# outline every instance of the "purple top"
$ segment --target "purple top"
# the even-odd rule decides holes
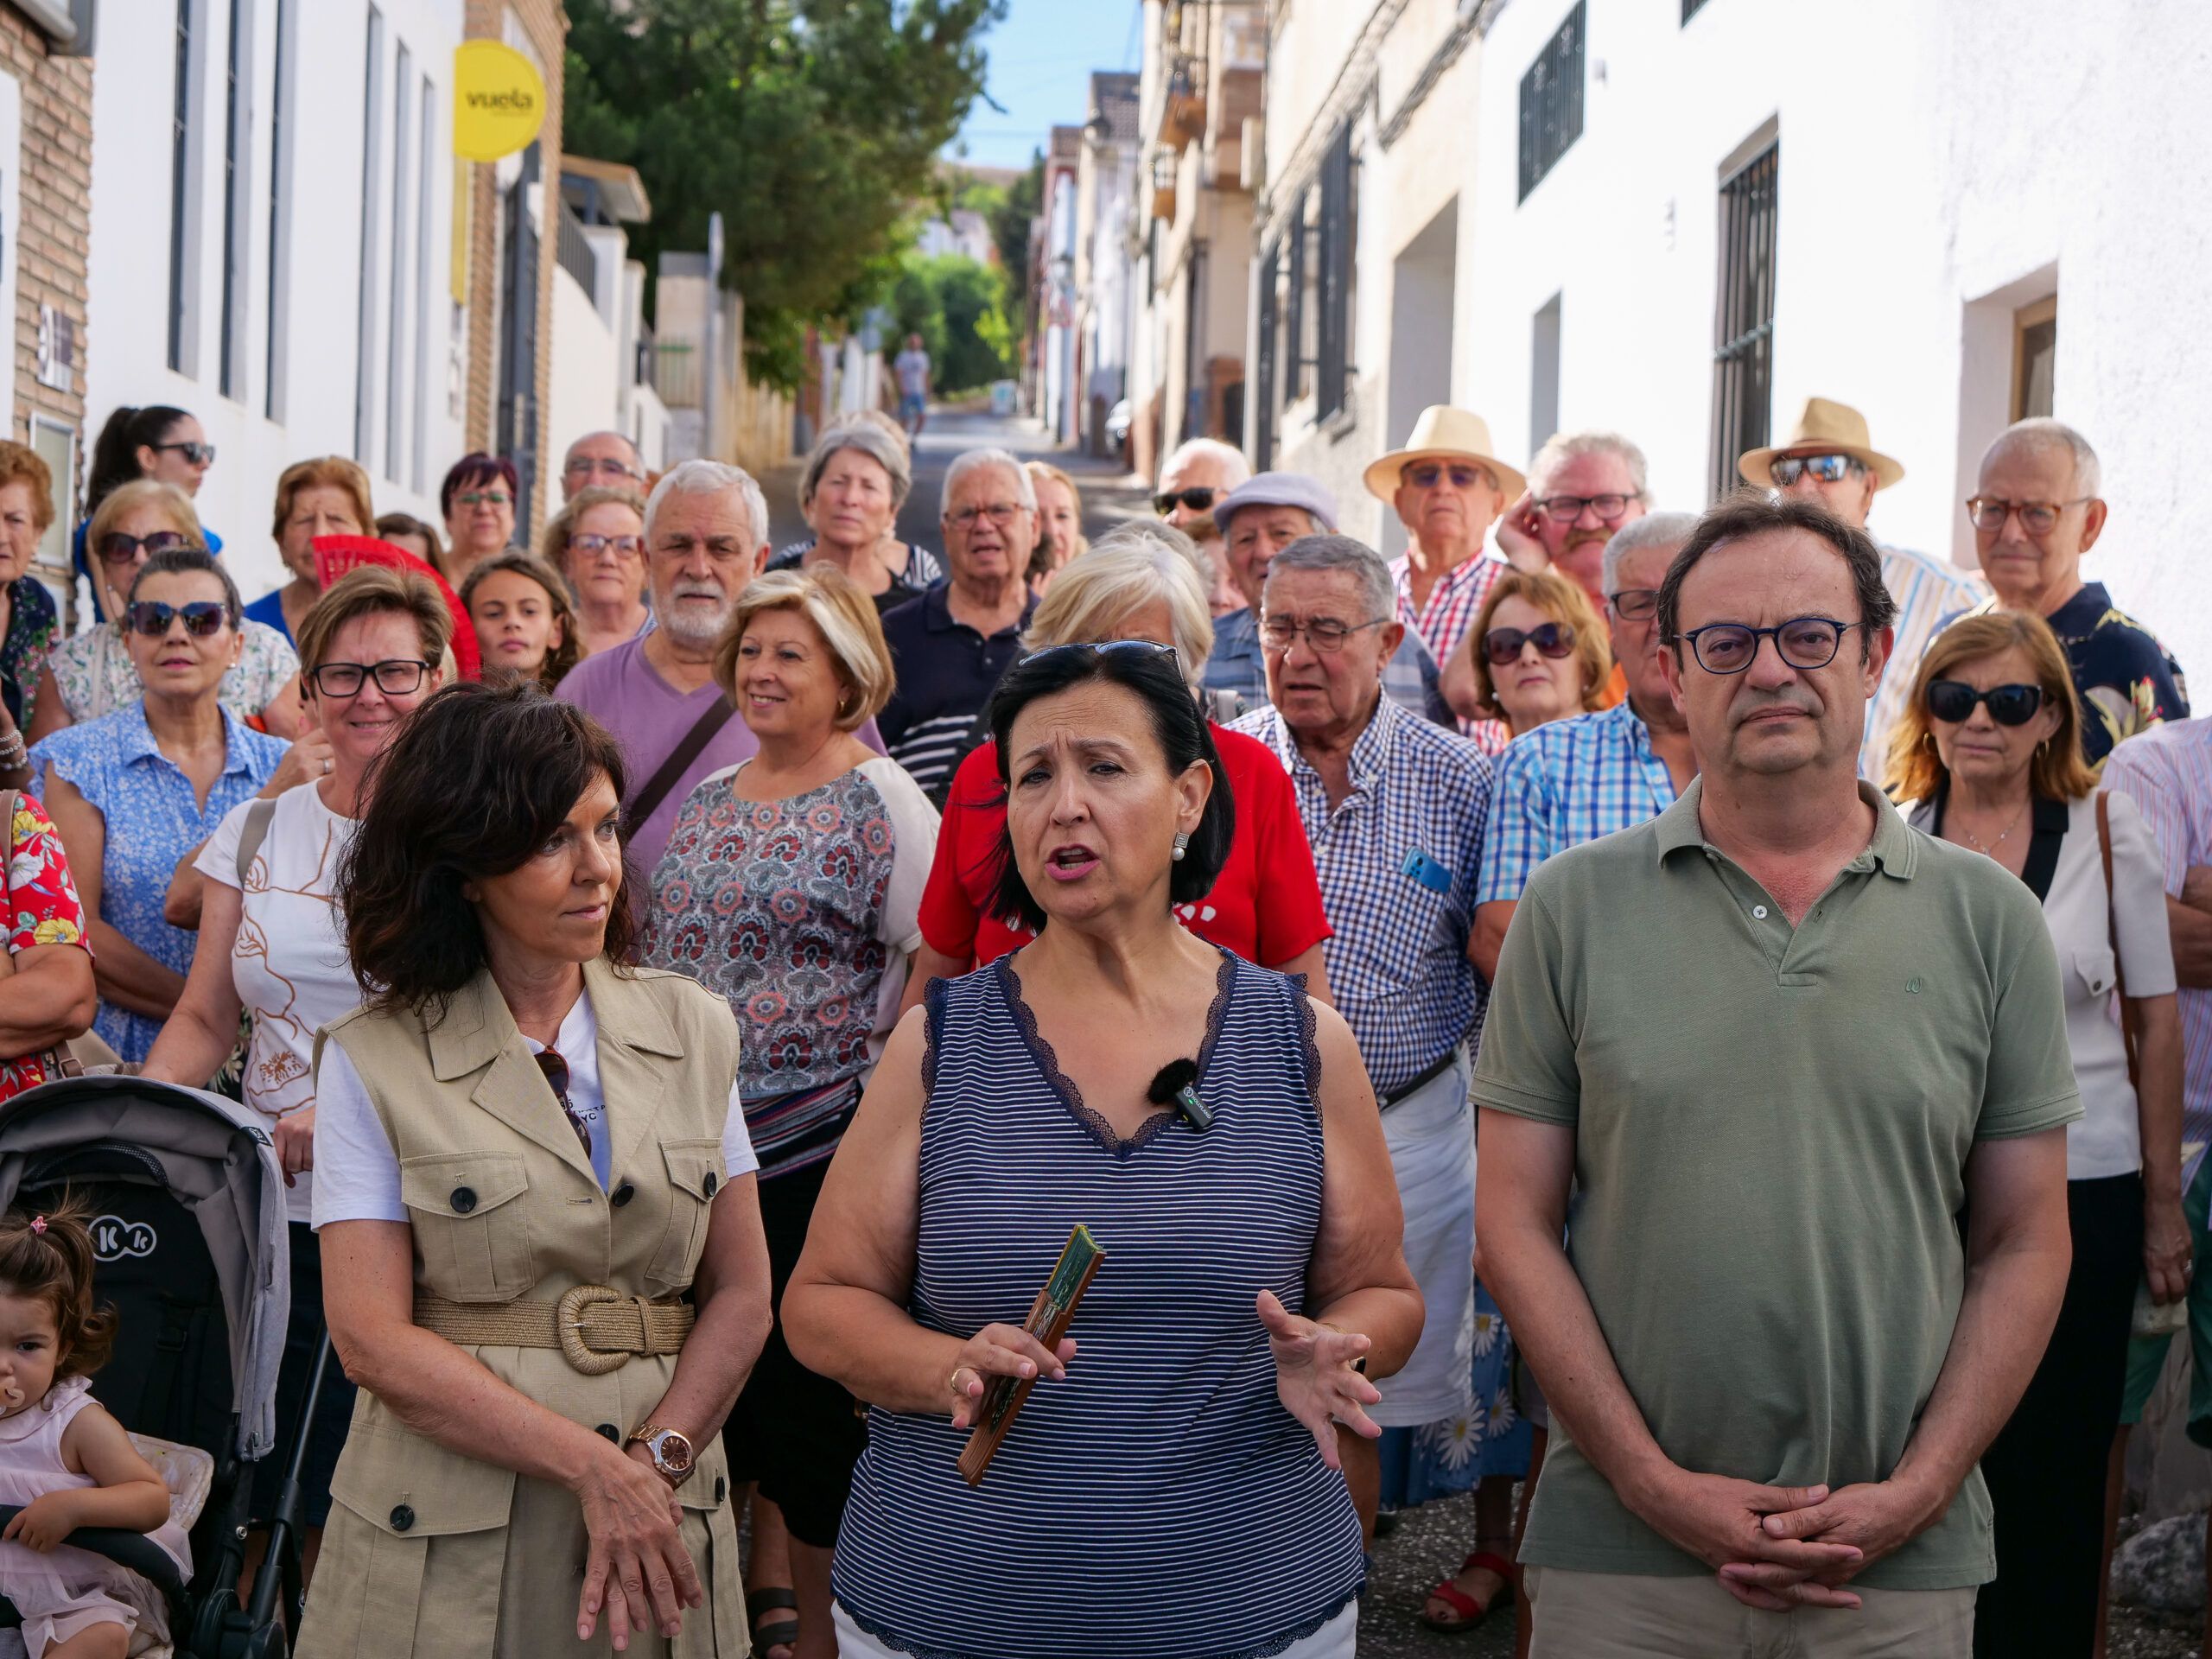
[[[623,746],[631,793],[641,789],[721,694],[721,688],[711,683],[686,694],[668,683],[645,658],[647,634],[588,658],[569,671],[556,689],[556,695],[598,720]],[[632,827],[626,842],[632,870],[646,879],[661,860],[677,815],[694,789],[709,775],[751,758],[758,750],[757,740],[741,715],[733,714],[644,821]],[[854,734],[863,744],[882,753],[883,744],[872,719]]]

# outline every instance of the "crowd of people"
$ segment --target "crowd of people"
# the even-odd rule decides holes
[[[535,550],[518,545],[515,467],[477,453],[446,475],[439,524],[375,512],[367,475],[342,456],[302,460],[278,480],[270,533],[286,576],[248,604],[193,501],[215,453],[186,410],[118,410],[100,436],[73,556],[94,612],[73,635],[29,566],[54,510],[43,461],[0,444],[0,798],[10,813],[0,1100],[50,1079],[87,1027],[148,1079],[229,1092],[264,1121],[289,1187],[292,1294],[277,1410],[297,1421],[325,1331],[343,1368],[306,1424],[307,1655],[625,1649],[824,1656],[1350,1656],[1376,1537],[1410,1506],[1471,1491],[1474,1532],[1419,1611],[1439,1630],[1510,1616],[1534,1655],[2098,1653],[2123,1446],[2185,1324],[2197,1373],[2190,1432],[2212,1445],[2212,1284],[2196,1286],[2212,1183],[2212,722],[2190,721],[2179,664],[2083,568],[2109,512],[2088,439],[2046,418],[1999,435],[1966,504],[1979,571],[1872,539],[1878,496],[1904,474],[1850,406],[1819,397],[1708,511],[1662,511],[1629,437],[1564,432],[1516,468],[1473,410],[1436,406],[1361,477],[1406,543],[1395,560],[1348,534],[1331,487],[1196,439],[1161,466],[1151,517],[1088,537],[1074,478],[989,447],[944,467],[934,547],[902,534],[928,392],[926,355],[901,367],[899,410],[831,425],[799,473],[806,537],[774,550],[759,482],[704,459],[652,475],[618,433],[579,440]],[[0,1444],[113,1493],[83,1512],[155,1524],[142,1466],[83,1397],[99,1347],[69,1216],[0,1221],[0,1322],[20,1338]],[[1041,1342],[1024,1316],[1078,1225],[1107,1253],[1065,1340]],[[979,1482],[958,1465],[1007,1382],[1032,1389]],[[50,1510],[0,1538],[0,1592],[63,1537]],[[44,1626],[48,1651],[158,1611],[111,1599]]]

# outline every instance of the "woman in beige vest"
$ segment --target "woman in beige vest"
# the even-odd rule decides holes
[[[727,1006],[690,979],[620,967],[631,942],[618,813],[625,780],[619,747],[589,718],[531,688],[469,685],[432,697],[386,753],[340,885],[351,958],[370,1001],[319,1036],[315,1218],[322,1242],[327,1312],[339,1357],[361,1389],[297,1650],[302,1655],[521,1659],[614,1649],[675,1656],[742,1655],[746,1641],[731,1496],[716,1434],[768,1329],[768,1273],[751,1152],[734,1090],[738,1038]]]

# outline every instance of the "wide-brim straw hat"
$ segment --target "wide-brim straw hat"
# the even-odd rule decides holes
[[[1790,436],[1782,444],[1752,449],[1739,457],[1738,472],[1746,482],[1762,487],[1772,487],[1770,463],[1777,457],[1796,450],[1844,454],[1861,462],[1873,473],[1878,490],[1897,484],[1905,474],[1901,462],[1871,448],[1867,423],[1860,411],[1847,404],[1817,396],[1808,397]]]
[[[1487,423],[1479,415],[1449,405],[1433,405],[1421,411],[1405,447],[1380,457],[1364,471],[1363,480],[1370,493],[1386,503],[1393,502],[1402,482],[1402,471],[1409,462],[1421,460],[1472,461],[1492,472],[1509,505],[1528,487],[1522,473],[1495,456]]]

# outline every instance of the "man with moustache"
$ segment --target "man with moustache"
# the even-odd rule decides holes
[[[1499,522],[1497,541],[1509,563],[1523,569],[1556,569],[1581,586],[1595,607],[1605,604],[1601,579],[1603,556],[1612,535],[1648,512],[1646,457],[1636,444],[1619,434],[1598,429],[1554,435],[1545,442],[1530,464],[1528,486]]]

